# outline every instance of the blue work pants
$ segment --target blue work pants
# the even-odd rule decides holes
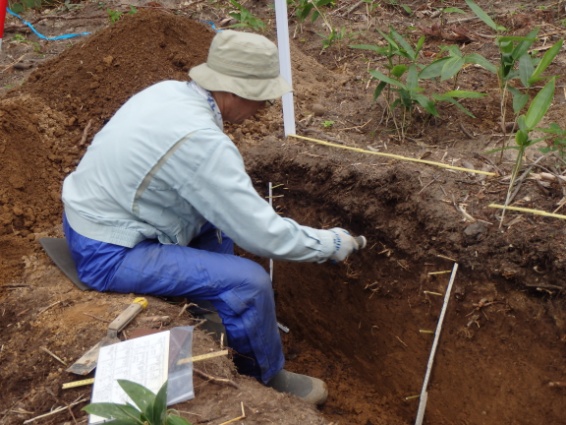
[[[234,360],[240,373],[252,376],[266,383],[284,367],[284,357],[275,312],[274,295],[269,275],[261,265],[233,254],[233,241],[223,234],[219,241],[217,231],[208,223],[188,247],[162,244],[155,240],[142,241],[132,248],[128,248],[89,239],[75,232],[64,217],[63,223],[66,238],[82,282],[94,290],[162,296],[182,296],[194,301],[210,301],[216,308],[226,330],[227,344],[235,351]]]

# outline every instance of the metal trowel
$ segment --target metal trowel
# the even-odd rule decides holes
[[[147,307],[148,303],[146,299],[141,297],[135,299],[119,316],[110,323],[106,336],[89,350],[71,366],[66,370],[69,372],[80,375],[86,375],[96,368],[97,361],[100,348],[112,344],[119,342],[118,333],[126,327],[133,319],[137,314]]]

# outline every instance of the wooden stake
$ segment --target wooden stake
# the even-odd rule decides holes
[[[237,389],[239,389],[239,387],[234,381],[224,378],[215,377],[200,370],[193,368],[193,373],[211,382],[216,383],[221,383],[229,385]]]
[[[23,422],[23,424],[27,424],[35,421],[35,420],[50,416],[61,412],[62,411],[66,410],[69,408],[88,400],[87,398],[81,398],[67,406],[61,406],[50,412],[27,420]]]
[[[233,423],[246,418],[243,401],[242,403],[241,401],[241,405],[242,415],[238,417],[237,417],[225,422],[224,422],[219,425],[227,425],[231,423]]]
[[[50,350],[43,346],[41,346],[40,349],[48,354],[54,358],[65,366],[67,366],[66,362],[65,362],[60,358],[57,356],[52,352]]]

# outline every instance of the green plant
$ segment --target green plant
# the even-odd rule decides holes
[[[328,49],[335,44],[338,44],[339,48],[342,44],[342,41],[347,38],[349,39],[353,37],[353,34],[348,32],[344,26],[339,29],[333,28],[330,29],[330,33],[328,35],[318,34],[322,39],[322,50]]]
[[[13,35],[10,41],[14,43],[19,43],[26,44],[30,45],[35,53],[41,53],[42,51],[42,47],[40,43],[36,41],[32,41],[27,39],[24,35],[17,33]]]
[[[548,145],[540,150],[545,153],[552,151],[557,151],[563,159],[566,155],[566,129],[564,129],[556,123],[551,123],[548,127],[539,129],[547,135],[544,142]]]
[[[80,9],[84,5],[73,3],[71,3],[71,0],[65,0],[63,5],[66,10],[69,11]]]
[[[259,32],[265,29],[265,23],[260,19],[256,17],[247,9],[235,0],[230,0],[230,4],[238,10],[228,14],[238,22],[230,26],[233,28],[248,28],[254,31]]]
[[[110,20],[111,23],[113,24],[119,21],[123,15],[123,12],[116,10],[108,8],[106,11]]]
[[[547,137],[533,138],[532,133],[546,114],[554,98],[555,86],[556,77],[552,77],[540,91],[536,95],[531,102],[526,113],[519,116],[517,120],[518,129],[515,135],[516,146],[511,147],[518,150],[517,155],[512,171],[505,203],[505,207],[509,204],[516,179],[521,168],[524,154],[526,149],[531,146],[546,139]],[[502,224],[505,210],[504,208],[500,224]],[[557,130],[554,126],[553,130]]]
[[[386,57],[387,61],[387,75],[376,69],[369,71],[370,75],[379,82],[374,93],[375,100],[383,93],[387,104],[386,112],[388,118],[392,118],[401,140],[405,139],[405,129],[414,109],[418,104],[427,113],[433,116],[440,116],[436,106],[438,102],[447,102],[455,105],[471,116],[473,116],[459,101],[459,99],[484,97],[483,94],[471,91],[457,90],[451,90],[439,93],[425,94],[427,90],[424,85],[425,80],[432,80],[439,77],[445,79],[451,78],[458,73],[464,63],[478,61],[476,57],[471,55],[465,58],[457,49],[451,49],[452,56],[441,58],[428,65],[419,63],[419,54],[426,39],[422,35],[413,47],[400,33],[391,28],[389,34],[378,31],[387,42],[386,46],[368,45],[352,45],[351,48],[369,50]],[[398,122],[394,112],[396,108],[401,109],[401,121]]]
[[[529,91],[533,88],[534,84],[538,83],[544,79],[543,74],[562,48],[563,40],[558,41],[539,58],[534,56],[530,53],[532,46],[537,39],[539,28],[535,28],[525,36],[515,36],[505,35],[506,28],[495,23],[487,13],[471,0],[464,0],[472,10],[484,23],[497,32],[496,41],[499,51],[499,65],[495,67],[495,72],[498,78],[500,91],[501,129],[506,132],[507,108],[510,94],[512,109],[514,114],[513,127],[517,128],[519,115],[530,99]],[[512,85],[513,80],[518,80],[522,87]],[[506,145],[506,137],[503,137],[502,152]],[[485,68],[493,72],[492,68]]]
[[[413,12],[412,13],[412,9],[409,6],[402,4],[397,0],[388,0],[387,3],[389,5],[396,9],[401,9],[406,15],[411,16]]]
[[[368,13],[380,8],[381,7],[381,3],[374,0],[362,0],[362,2],[366,4],[366,9]]]
[[[332,7],[335,3],[335,0],[297,0],[299,1],[288,0],[288,4],[294,5],[294,15],[299,22],[304,22],[310,15],[311,22],[315,22],[322,14],[321,8],[328,6]]]
[[[167,393],[167,383],[166,381],[156,395],[143,386],[134,382],[126,380],[117,380],[120,386],[135,404],[137,408],[129,404],[105,403],[92,403],[84,407],[83,410],[90,414],[113,420],[105,423],[119,425],[190,425],[190,423],[181,417],[173,413],[173,410],[168,410],[166,405]]]
[[[13,0],[8,2],[8,7],[15,13],[22,13],[29,9],[37,9],[41,8],[43,4],[43,0]]]
[[[481,55],[477,53],[467,54],[463,54],[456,44],[442,47],[441,51],[446,52],[447,56],[438,59],[426,67],[427,71],[422,73],[427,77],[431,78],[438,76],[442,82],[453,78],[453,88],[456,89],[458,82],[458,76],[463,68],[471,64],[480,66],[494,73],[495,73],[497,69],[491,62]]]
[[[326,120],[322,122],[322,126],[325,128],[332,128],[335,123],[333,120]]]
[[[20,42],[24,43],[28,41],[24,35],[17,33],[12,36],[11,41],[14,42],[18,43]]]

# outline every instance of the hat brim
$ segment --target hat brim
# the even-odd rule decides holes
[[[205,63],[192,68],[189,72],[189,77],[206,90],[213,91],[222,91],[235,94],[245,99],[260,101],[278,99],[284,94],[292,91],[291,86],[280,76],[273,78],[264,79],[252,78],[240,78],[222,74],[212,69]]]

